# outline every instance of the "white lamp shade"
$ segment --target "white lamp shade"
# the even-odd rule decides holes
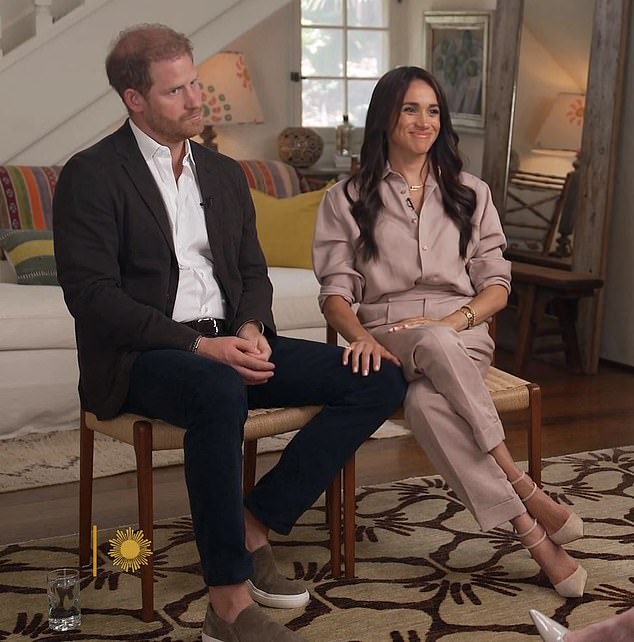
[[[578,93],[559,93],[542,126],[536,138],[536,148],[547,150],[561,150],[576,151],[580,150],[585,104],[585,95]]]
[[[261,107],[253,85],[249,71],[243,54],[236,52],[222,52],[215,55],[198,66],[198,73],[203,92],[203,118],[205,125],[220,126],[264,122]]]

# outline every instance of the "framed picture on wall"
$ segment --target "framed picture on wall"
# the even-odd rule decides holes
[[[490,12],[448,12],[432,11],[424,13],[424,35],[425,66],[439,81],[447,96],[453,124],[459,127],[484,128],[485,120],[490,20],[491,16]]]

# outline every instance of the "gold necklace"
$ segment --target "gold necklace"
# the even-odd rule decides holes
[[[423,178],[423,172],[426,170],[427,166],[427,159],[426,159],[421,170],[420,175],[423,180],[424,181],[420,184],[416,185],[408,185],[409,190],[414,192],[423,189],[425,184],[425,181],[427,177],[427,173],[425,173],[425,178]]]

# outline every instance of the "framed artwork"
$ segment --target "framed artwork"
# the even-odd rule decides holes
[[[485,120],[490,20],[491,12],[448,12],[433,11],[424,13],[424,34],[425,68],[437,78],[447,96],[453,124],[459,127],[484,128]]]

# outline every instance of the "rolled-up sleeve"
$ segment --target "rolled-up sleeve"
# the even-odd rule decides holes
[[[313,246],[313,264],[315,273],[320,285],[319,304],[322,309],[327,297],[335,295],[341,296],[351,304],[361,300],[364,284],[363,276],[355,269],[355,247],[359,234],[358,228],[349,212],[349,205],[343,191],[343,185],[339,183],[326,192],[320,206],[317,218]]]
[[[483,191],[477,190],[478,203],[477,210],[480,214],[479,221],[475,220],[474,239],[474,252],[467,262],[467,269],[471,282],[478,293],[492,285],[500,285],[510,292],[511,288],[511,263],[503,257],[503,251],[506,247],[506,240],[497,211],[492,201],[489,187],[484,183],[480,183]]]

